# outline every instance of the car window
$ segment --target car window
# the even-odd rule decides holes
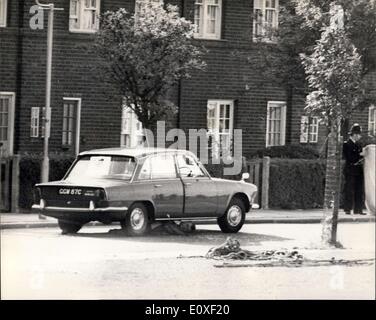
[[[87,155],[82,157],[77,161],[72,169],[66,179],[70,181],[77,181],[82,182],[82,179],[91,178],[110,178],[130,180],[133,174],[135,167],[135,162],[134,158],[122,156],[94,156],[96,155],[91,156]]]
[[[151,161],[149,157],[148,159],[146,159],[141,168],[138,179],[141,180],[147,180],[151,179]]]
[[[174,160],[173,155],[159,154],[161,155],[152,156],[146,159],[144,163],[141,168],[139,175],[139,180],[160,179],[165,179],[176,178],[176,172]]]
[[[179,172],[182,177],[205,177],[204,173],[198,165],[194,158],[188,155],[177,155],[177,160]]]
[[[162,179],[175,178],[177,177],[176,172],[175,164],[173,155],[163,154],[159,154],[150,158],[152,171],[152,179]]]

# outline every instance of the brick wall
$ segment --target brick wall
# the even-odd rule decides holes
[[[207,64],[207,71],[197,72],[189,79],[181,81],[180,92],[178,86],[171,92],[170,100],[180,102],[179,115],[168,126],[172,127],[178,123],[182,129],[194,129],[206,128],[207,99],[225,99],[234,100],[234,128],[243,129],[243,153],[247,153],[265,147],[267,100],[287,101],[287,94],[283,89],[263,84],[260,75],[256,73],[246,59],[257,44],[252,42],[252,24],[253,0],[223,0],[222,35],[221,40],[202,40],[208,51],[205,57]],[[63,101],[63,97],[76,97],[82,99],[81,122],[81,150],[103,147],[118,146],[120,142],[120,129],[121,105],[120,98],[111,94],[109,89],[97,78],[93,67],[97,60],[88,50],[93,40],[93,35],[69,32],[69,0],[55,0],[55,5],[65,10],[55,12],[55,23],[52,80],[52,120],[50,146],[51,152],[66,152],[61,147]],[[46,36],[46,27],[42,30],[31,30],[29,26],[30,7],[35,4],[34,0],[8,0],[8,28],[0,28],[1,53],[0,74],[0,91],[16,91],[15,152],[41,152],[43,144],[42,138],[30,138],[30,111],[32,107],[43,107],[45,98]],[[286,143],[299,143],[300,133],[300,118],[304,111],[304,95],[296,93],[289,102],[287,112]],[[133,11],[135,0],[101,0],[101,12],[124,7],[129,11]],[[170,3],[177,4],[186,18],[193,19],[193,8],[194,0],[171,0]],[[366,127],[368,111],[354,113],[354,119]],[[324,131],[320,130],[319,146],[325,139]],[[369,76],[371,82],[376,83],[375,74]],[[45,13],[45,27],[47,23],[47,13]]]

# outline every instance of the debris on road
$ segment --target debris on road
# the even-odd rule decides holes
[[[350,260],[340,259],[336,260],[333,256],[331,259],[316,260],[304,259],[298,264],[283,260],[273,260],[261,262],[257,261],[254,263],[246,263],[248,264],[240,263],[229,263],[225,262],[221,264],[215,265],[213,266],[218,268],[235,267],[304,267],[313,267],[332,266],[336,265],[347,266],[351,267],[352,266],[371,265],[375,263],[375,258],[365,259],[358,259]]]
[[[224,243],[209,250],[205,256],[183,256],[181,255],[177,258],[202,258],[218,260],[222,260],[224,263],[213,266],[218,268],[233,267],[299,267],[303,266],[307,267],[318,266],[327,266],[338,265],[349,266],[370,265],[375,263],[375,258],[365,259],[356,259],[352,260],[338,259],[334,257],[330,259],[324,259],[316,260],[304,258],[296,249],[290,250],[285,249],[281,250],[252,251],[241,248],[239,240],[228,237]],[[237,260],[237,263],[230,263],[225,260]]]
[[[240,243],[238,240],[228,237],[224,243],[219,246],[211,248],[208,252],[205,257],[207,258],[220,260],[224,259],[241,260],[282,260],[287,261],[290,263],[301,263],[304,257],[296,250],[277,250],[255,251],[251,251],[240,248]]]

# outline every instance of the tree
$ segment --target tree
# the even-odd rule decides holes
[[[311,90],[306,99],[307,109],[310,114],[316,115],[323,119],[330,130],[328,145],[325,194],[324,199],[323,242],[335,245],[337,243],[336,239],[340,188],[342,145],[340,129],[342,123],[358,105],[364,94],[362,76],[363,68],[361,58],[355,46],[351,41],[343,25],[344,21],[342,6],[332,3],[330,10],[331,19],[328,25],[324,27],[320,38],[315,46],[311,56],[302,55],[303,63],[307,77],[308,86]]]
[[[336,243],[336,231],[339,201],[341,144],[339,140],[339,134],[340,128],[355,109],[360,109],[376,101],[374,94],[367,88],[366,75],[376,68],[376,17],[375,2],[370,0],[339,0],[330,2],[326,0],[292,0],[281,2],[278,30],[273,30],[273,37],[276,41],[272,44],[260,42],[256,50],[259,53],[249,60],[258,69],[258,73],[264,75],[264,80],[284,87],[288,94],[288,102],[296,90],[303,94],[308,94],[306,113],[316,115],[325,120],[328,132],[326,184],[324,201],[323,240],[328,243]],[[338,16],[334,9],[343,8],[343,22],[341,28],[337,28]]]
[[[258,72],[262,75],[265,82],[277,84],[287,89],[308,89],[304,69],[301,63],[300,54],[312,54],[316,41],[320,38],[322,28],[328,25],[330,20],[330,1],[324,0],[280,0],[279,23],[278,29],[271,30],[273,42],[265,42],[261,36],[253,53],[247,59]],[[365,76],[376,68],[375,54],[376,50],[376,16],[375,3],[370,0],[338,0],[333,2],[342,6],[344,10],[344,26],[350,39],[354,44],[360,54],[363,66],[362,75]]]
[[[167,118],[176,111],[176,107],[165,99],[168,93],[180,79],[189,77],[191,71],[204,69],[205,65],[202,59],[203,49],[192,43],[194,31],[194,24],[179,16],[177,7],[169,5],[165,9],[159,3],[149,2],[141,4],[137,13],[132,15],[122,8],[115,12],[109,11],[104,13],[100,19],[100,28],[95,38],[94,50],[101,59],[98,68],[98,72],[103,80],[112,85],[116,92],[124,98],[124,104],[135,112],[145,128],[150,128],[159,120]]]

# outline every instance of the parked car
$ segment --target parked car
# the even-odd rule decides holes
[[[93,221],[108,223],[117,221],[132,235],[142,235],[148,231],[152,222],[159,221],[193,221],[216,220],[221,230],[226,233],[234,233],[239,231],[244,223],[245,215],[252,207],[257,191],[257,186],[241,181],[212,178],[193,153],[184,150],[168,149],[144,148],[131,149],[127,148],[114,148],[88,151],[80,153],[62,180],[37,184],[35,188],[33,209],[38,211],[44,215],[56,218],[63,233],[76,233],[86,223]],[[243,178],[247,178],[247,174],[243,174]]]

